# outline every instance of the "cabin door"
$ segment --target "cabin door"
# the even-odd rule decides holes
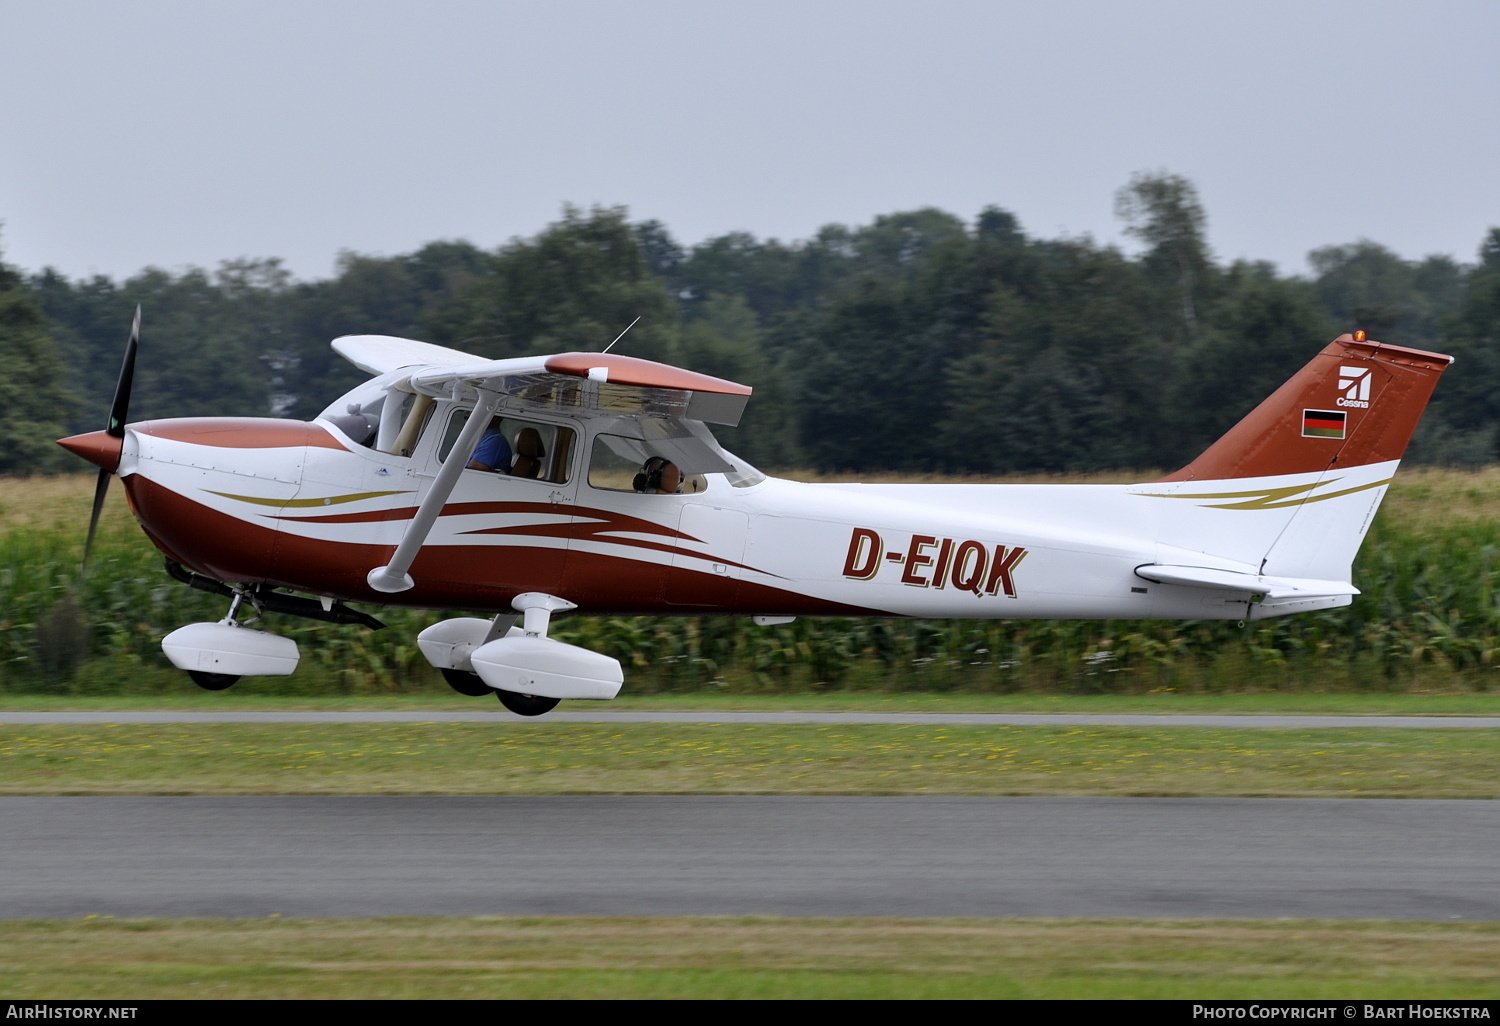
[[[683,502],[678,528],[679,536],[667,580],[665,599],[669,605],[687,607],[733,609],[738,599],[749,520],[744,512],[701,501]]]

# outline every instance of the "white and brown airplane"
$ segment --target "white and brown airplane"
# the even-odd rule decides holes
[[[218,691],[245,675],[289,675],[299,660],[295,642],[238,623],[243,608],[381,626],[346,602],[490,612],[440,621],[418,636],[423,655],[463,694],[495,694],[512,711],[534,716],[567,699],[613,699],[624,680],[617,660],[547,637],[552,613],[746,615],[765,625],[808,615],[959,618],[1256,619],[1347,605],[1352,600],[1351,563],[1449,357],[1342,335],[1187,467],[1159,480],[1127,485],[932,485],[804,484],[766,476],[717,444],[709,424],[736,425],[752,392],[748,386],[628,356],[581,352],[494,361],[413,340],[371,335],[337,338],[333,348],[372,377],[310,422],[253,418],[188,418],[125,423],[139,327],[138,311],[108,428],[59,442],[100,467],[91,537],[111,474],[123,479],[132,512],[178,579],[231,599],[223,621],[187,625],[164,638],[166,657],[204,687]]]

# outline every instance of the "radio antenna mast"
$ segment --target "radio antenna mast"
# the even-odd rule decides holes
[[[638,316],[601,352],[606,353],[627,333],[639,322],[642,316]]]

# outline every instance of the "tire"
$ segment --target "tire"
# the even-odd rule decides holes
[[[453,690],[466,697],[482,697],[495,690],[486,685],[477,674],[456,669],[444,668],[440,671],[445,680]]]
[[[550,697],[530,695],[512,692],[501,689],[495,689],[495,693],[504,707],[513,713],[523,716],[539,716],[551,711],[559,704],[559,699]]]
[[[191,680],[201,688],[210,691],[221,691],[231,687],[239,680],[241,676],[200,671],[192,671],[187,671]]]

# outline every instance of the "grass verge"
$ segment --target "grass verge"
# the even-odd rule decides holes
[[[869,693],[836,692],[769,695],[740,695],[707,691],[623,696],[610,702],[567,702],[558,711],[596,712],[625,711],[769,712],[976,713],[1294,715],[1500,716],[1500,693],[1289,693],[1223,694],[1161,693],[1138,695],[1094,695],[945,693],[911,692]],[[496,700],[467,698],[444,687],[419,693],[387,695],[285,695],[258,693],[250,680],[227,692],[209,693],[186,683],[173,692],[149,695],[0,695],[0,723],[6,711],[334,711],[357,712],[428,710],[445,712],[499,710]]]
[[[1262,729],[889,726],[885,725],[641,724],[535,723],[498,720],[494,723],[0,726],[0,794],[875,794],[1484,798],[1500,798],[1500,730]]]
[[[1500,949],[1500,924],[1294,921],[1090,921],[1076,920],[486,917],[482,918],[18,921],[0,923],[0,999],[301,998],[1002,998],[1337,999],[1492,998]]]

